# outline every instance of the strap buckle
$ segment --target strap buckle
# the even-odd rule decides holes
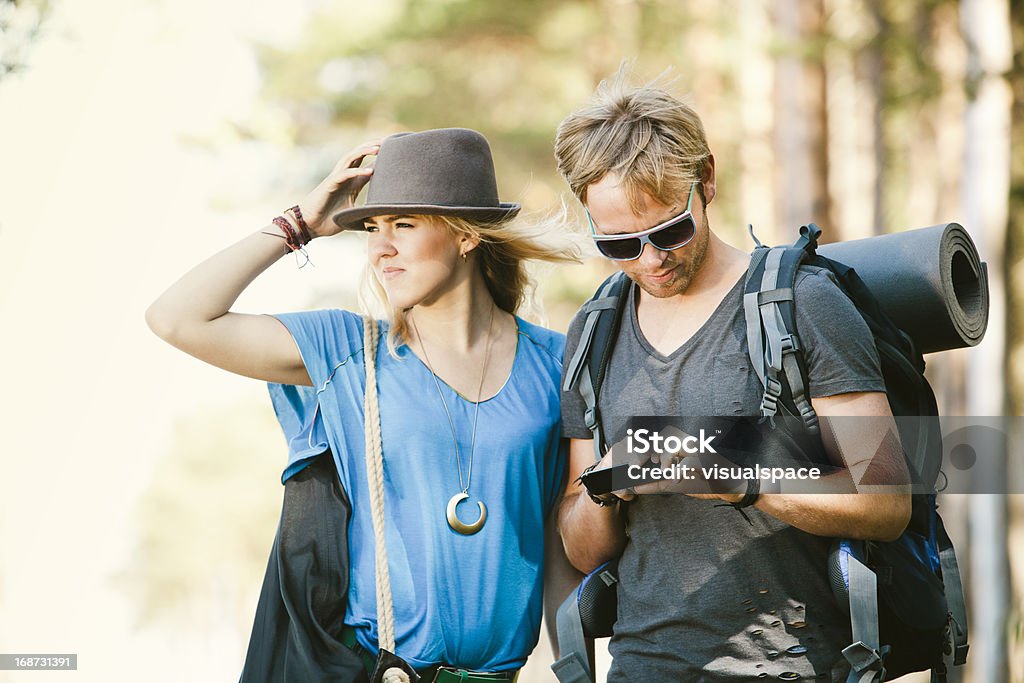
[[[814,434],[818,433],[819,429],[819,422],[817,414],[813,408],[809,401],[803,401],[800,411],[800,415],[808,432]]]
[[[850,664],[854,672],[861,673],[868,671],[876,671],[880,674],[877,680],[885,680],[884,658],[889,653],[890,647],[886,645],[877,650],[861,641],[857,641],[842,650],[842,655]]]
[[[772,417],[778,413],[778,401],[782,391],[783,385],[776,377],[765,375],[765,387],[762,398],[762,402],[760,407],[762,416],[767,417]]]
[[[591,679],[589,673],[589,668],[581,659],[578,653],[572,652],[562,657],[551,665],[552,670],[560,683],[590,683]]]
[[[949,636],[947,642],[947,646],[952,644],[953,664],[959,666],[965,664],[969,648],[969,644],[966,641],[965,630],[954,616],[949,615]]]

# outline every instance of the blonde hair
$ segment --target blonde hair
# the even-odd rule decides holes
[[[706,179],[709,172],[711,155],[701,120],[694,110],[667,91],[666,73],[644,86],[635,87],[628,84],[628,64],[624,63],[612,77],[601,82],[589,102],[563,120],[556,133],[555,154],[558,169],[577,198],[585,204],[587,187],[612,172],[621,178],[631,208],[638,213],[644,209],[640,192],[645,192],[663,204],[671,205],[688,192],[692,183]],[[702,198],[704,189],[698,185]]]
[[[496,305],[502,310],[515,314],[522,309],[532,310],[536,308],[535,293],[536,284],[528,269],[528,261],[541,261],[551,263],[579,263],[581,259],[578,239],[566,231],[566,211],[564,206],[560,212],[495,222],[478,222],[455,216],[421,216],[444,227],[455,237],[466,236],[480,241],[473,251],[485,285]],[[408,341],[408,309],[398,309],[390,305],[385,291],[371,268],[367,267],[361,297],[364,309],[373,310],[372,301],[382,307],[389,322],[387,342],[390,355],[397,356],[397,349]]]

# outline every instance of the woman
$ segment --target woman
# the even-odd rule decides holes
[[[284,254],[301,248],[306,241],[348,230],[366,230],[370,271],[390,310],[375,356],[384,475],[384,528],[397,654],[430,680],[511,680],[537,641],[540,622],[545,523],[561,484],[565,464],[560,457],[558,385],[564,337],[514,316],[528,289],[523,260],[575,261],[575,250],[546,245],[539,232],[512,225],[520,205],[499,203],[489,146],[481,134],[460,128],[397,135],[353,150],[296,208],[190,271],[150,306],[146,320],[158,336],[195,357],[230,371],[270,382],[276,412],[289,440],[291,455],[284,479],[299,479],[331,452],[343,490],[328,507],[352,501],[347,543],[351,571],[338,577],[338,601],[347,597],[342,632],[324,634],[350,646],[370,669],[378,648],[375,541],[363,437],[365,381],[362,319],[348,311],[315,311],[270,317],[229,311],[246,286]],[[461,679],[435,673],[439,666],[486,673]],[[354,198],[369,183],[366,205],[354,208]],[[281,567],[283,585],[300,572]],[[378,156],[373,168],[360,167],[365,157]],[[292,561],[282,549],[280,563]]]

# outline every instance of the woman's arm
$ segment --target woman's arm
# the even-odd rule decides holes
[[[229,309],[250,283],[286,253],[283,230],[272,224],[211,257],[188,272],[155,301],[146,312],[147,325],[161,338],[192,356],[234,373],[271,382],[305,385],[312,384],[296,344],[283,324],[269,316],[234,313]],[[364,157],[377,153],[378,144],[362,145],[342,159],[327,178],[299,204],[312,237],[329,236],[341,231],[330,218],[337,211],[352,205],[357,194],[369,179],[372,168],[358,168]]]
[[[146,321],[152,331],[165,341],[194,357],[234,373],[271,382],[306,385],[311,383],[296,345],[285,326],[270,316],[233,313],[229,310],[243,290],[257,277],[285,253],[281,229],[272,224],[263,230],[255,233],[204,261],[183,276],[152,304],[146,312]]]

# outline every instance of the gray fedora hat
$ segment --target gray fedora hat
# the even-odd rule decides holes
[[[382,142],[373,168],[364,205],[343,210],[333,216],[334,223],[345,229],[363,229],[363,219],[374,216],[401,214],[452,215],[489,222],[512,217],[521,209],[519,203],[501,203],[498,197],[494,166],[488,142],[480,133],[468,129],[452,128],[391,135]]]

